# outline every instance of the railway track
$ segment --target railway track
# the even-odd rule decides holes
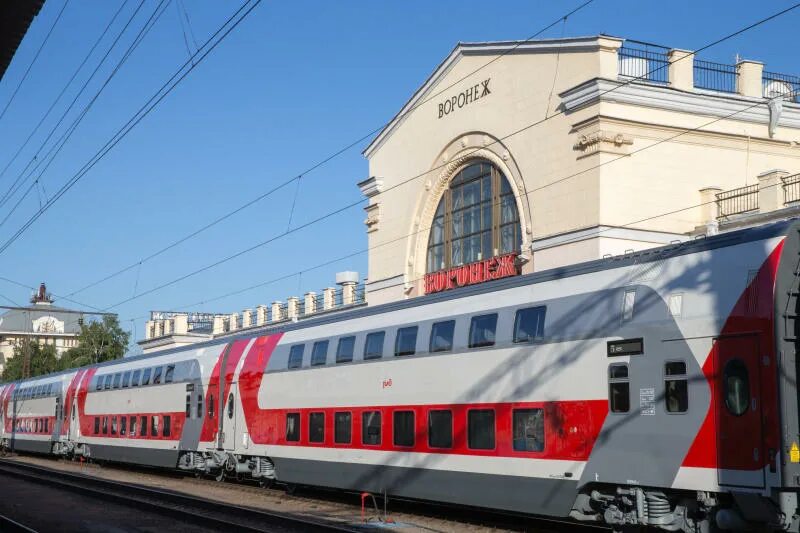
[[[302,532],[352,532],[357,530],[342,525],[285,514],[260,510],[219,502],[166,490],[125,483],[28,464],[0,459],[0,473],[26,480],[77,492],[84,496],[89,496],[171,516],[178,520],[226,531],[287,533]],[[1,531],[35,531],[0,515]]]

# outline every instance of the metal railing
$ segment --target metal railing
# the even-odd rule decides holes
[[[788,205],[800,201],[800,174],[795,174],[781,178],[784,197],[784,205]]]
[[[624,45],[618,50],[618,71],[620,76],[632,78],[638,78],[643,81],[661,84],[669,84],[668,67],[669,63],[667,55],[669,48],[638,41],[626,40]]]
[[[726,191],[716,194],[716,201],[718,214],[718,218],[724,218],[729,216],[758,210],[759,206],[758,201],[758,192],[759,186],[756,184]]]
[[[788,100],[792,102],[800,102],[800,77],[796,76],[770,72],[763,72],[762,76],[763,96],[767,98],[774,98],[779,96],[783,96]]]
[[[693,67],[694,71],[694,87],[714,91],[733,93],[737,92],[738,73],[736,65],[732,65],[712,62],[695,59]]]

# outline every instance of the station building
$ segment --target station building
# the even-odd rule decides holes
[[[234,313],[211,314],[200,318],[184,313],[154,312],[141,345],[146,352],[359,305],[375,305],[489,280],[621,255],[800,213],[800,77],[772,72],[760,61],[742,60],[729,64],[709,62],[690,51],[601,35],[550,40],[459,43],[365,149],[369,177],[357,184],[368,199],[365,221],[369,247],[367,279],[345,272],[339,289],[332,287]]]

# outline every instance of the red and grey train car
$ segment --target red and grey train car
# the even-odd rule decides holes
[[[797,531],[800,462],[796,360],[800,285],[800,222],[786,221],[623,256],[510,278],[400,302],[331,314],[209,342],[10,384],[1,389],[3,444],[22,451],[46,452],[181,469],[222,477],[231,475],[292,484],[315,485],[624,526],[653,526],[668,530],[773,528]]]

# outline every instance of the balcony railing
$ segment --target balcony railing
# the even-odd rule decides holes
[[[733,215],[745,213],[758,210],[759,206],[758,199],[758,194],[759,186],[756,184],[726,191],[716,194],[716,201],[718,214],[718,218],[725,218]]]
[[[800,201],[800,174],[796,174],[788,176],[782,178],[782,185],[784,196],[784,205],[789,205]]]
[[[715,91],[734,93],[737,92],[737,86],[738,74],[736,65],[732,65],[694,59],[694,86],[697,88]]]
[[[770,72],[763,72],[762,76],[763,86],[763,95],[767,98],[773,98],[781,96],[785,97],[788,101],[795,102],[800,102],[800,77],[796,76]]]
[[[626,44],[619,49],[618,56],[619,74],[624,77],[635,78],[654,83],[669,84],[668,67],[669,63],[667,54],[668,48],[638,41],[626,40]]]

